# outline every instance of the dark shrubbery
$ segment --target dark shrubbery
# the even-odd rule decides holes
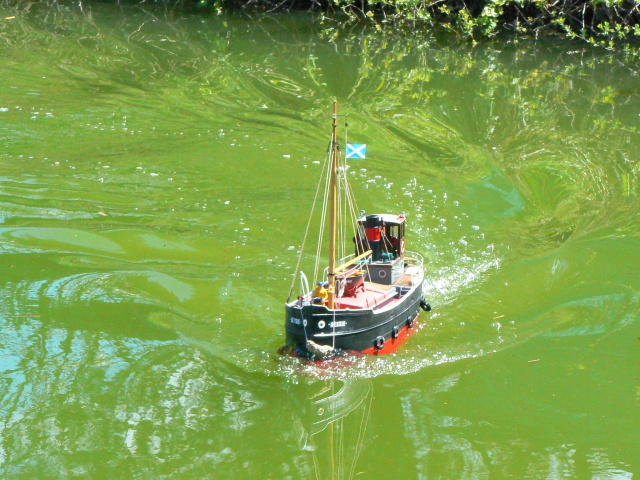
[[[430,35],[445,29],[471,41],[477,41],[501,34],[522,35],[537,35],[544,32],[560,34],[611,50],[624,51],[634,56],[640,56],[640,5],[639,1],[619,0],[378,0],[374,1],[362,0],[102,0],[102,3],[141,5],[155,4],[170,8],[201,12],[219,13],[228,10],[261,11],[277,11],[308,10],[322,12],[327,14],[338,13],[346,14],[344,24],[352,24],[363,19],[382,29],[385,25],[411,28],[414,32]],[[77,4],[82,8],[83,3],[79,0],[43,0],[39,2],[30,0],[0,0],[0,4],[29,9],[34,4]]]
[[[352,19],[368,19],[379,24],[390,23],[409,26],[417,30],[444,28],[473,40],[490,37],[503,32],[512,32],[516,34],[538,34],[542,32],[562,33],[571,38],[579,38],[596,45],[615,50],[621,49],[635,53],[640,45],[636,44],[640,36],[640,2],[624,0],[381,0],[373,2],[362,0],[198,0],[199,7],[266,9],[272,10],[307,9],[325,11],[342,11]]]
[[[560,32],[571,38],[580,38],[591,43],[611,49],[623,49],[634,52],[637,48],[636,42],[640,37],[640,4],[634,1],[620,0],[385,0],[373,3],[330,0],[333,7],[339,7],[351,15],[377,17],[381,16],[386,20],[402,23],[410,22],[416,29],[441,26],[474,40],[493,36],[503,32],[538,34],[542,32]]]

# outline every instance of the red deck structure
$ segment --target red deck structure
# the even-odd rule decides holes
[[[364,291],[358,291],[354,297],[346,297],[336,298],[336,308],[341,309],[349,308],[350,309],[361,309],[379,307],[397,300],[395,287],[387,285],[383,285],[370,282],[364,282]]]

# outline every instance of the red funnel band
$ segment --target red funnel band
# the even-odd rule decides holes
[[[380,228],[378,227],[375,227],[371,228],[367,228],[366,231],[367,238],[369,242],[380,241],[381,237],[380,232]]]

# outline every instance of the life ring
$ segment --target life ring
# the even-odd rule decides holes
[[[406,322],[409,329],[412,329],[414,325],[414,319],[410,317],[409,317]]]
[[[381,349],[384,347],[385,341],[384,337],[382,336],[378,336],[375,340],[375,346],[377,349]]]
[[[398,326],[394,326],[392,330],[392,337],[393,339],[397,339],[399,335],[399,328]]]
[[[404,255],[405,249],[405,245],[404,238],[401,238],[400,241],[400,255]]]

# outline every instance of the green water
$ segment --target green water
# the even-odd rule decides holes
[[[640,105],[638,65],[584,46],[550,39],[509,39],[476,46],[356,28],[331,40],[332,24],[304,15],[202,17],[167,11],[104,6],[84,10],[54,6],[27,11],[0,8],[0,476],[7,478],[635,478],[640,475],[639,274],[640,255],[638,181]],[[349,140],[367,144],[368,160],[353,164],[349,174],[361,209],[408,213],[407,248],[425,255],[428,298],[435,310],[421,316],[421,328],[394,356],[357,359],[320,369],[274,353],[284,341],[284,305],[329,135],[332,99],[349,119]]]

